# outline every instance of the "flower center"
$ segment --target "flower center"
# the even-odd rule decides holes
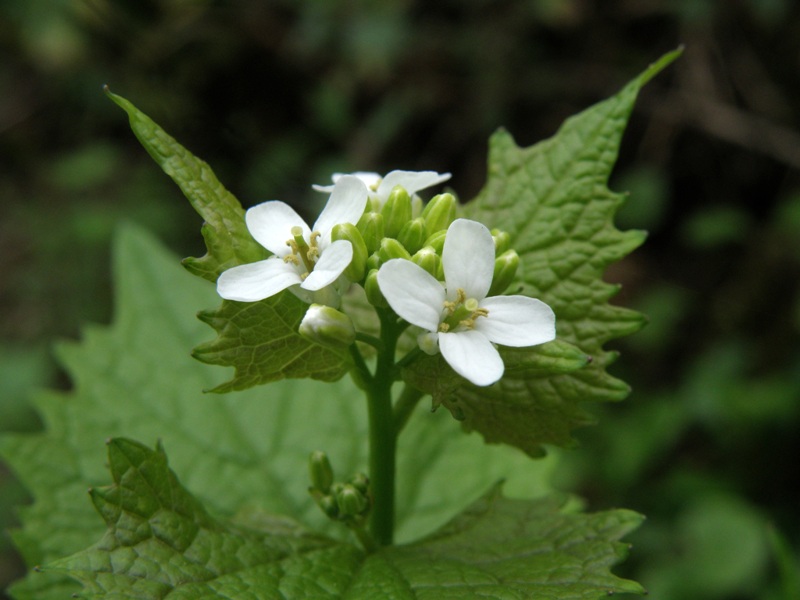
[[[320,251],[318,245],[318,240],[322,233],[317,231],[311,232],[309,244],[306,242],[302,234],[302,228],[298,226],[294,226],[291,231],[292,237],[285,242],[291,249],[291,253],[283,257],[284,262],[290,262],[299,267],[301,260],[307,271],[300,276],[305,279],[313,269],[320,256]]]
[[[445,315],[443,320],[439,326],[439,332],[444,332],[461,331],[467,329],[474,329],[476,318],[488,316],[489,312],[487,309],[479,307],[479,302],[474,298],[467,298],[465,292],[462,288],[458,288],[456,294],[456,299],[453,301],[444,301],[443,306]]]

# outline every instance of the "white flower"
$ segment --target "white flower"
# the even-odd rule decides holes
[[[412,262],[404,259],[392,259],[381,266],[377,277],[381,291],[392,309],[405,320],[427,331],[418,337],[419,346],[430,355],[440,350],[445,359],[457,373],[478,386],[487,386],[499,380],[504,372],[504,364],[494,344],[516,347],[537,345],[555,339],[555,317],[551,307],[539,300],[520,295],[486,297],[493,278],[495,251],[491,234],[485,226],[475,221],[457,219],[447,230],[442,256],[445,280],[444,286],[427,272]]]
[[[217,291],[222,298],[244,302],[254,302],[274,295],[288,288],[309,303],[312,298],[331,297],[325,288],[337,281],[352,260],[353,252],[351,242],[344,240],[331,242],[331,231],[336,224],[345,223],[355,224],[363,213],[367,200],[367,188],[358,177],[344,175],[334,186],[329,200],[312,228],[288,205],[279,201],[269,201],[250,208],[246,214],[247,228],[255,240],[275,255],[261,261],[234,267],[223,272],[217,280]]]
[[[378,209],[385,203],[394,187],[398,185],[402,186],[408,193],[413,198],[417,192],[446,181],[452,177],[450,173],[439,174],[433,171],[424,171],[420,172],[395,170],[382,177],[378,173],[368,172],[355,172],[349,175],[357,177],[368,187],[370,199],[378,202]],[[333,189],[333,186],[312,185],[316,191],[329,192]],[[346,174],[334,173],[332,178],[335,183]]]

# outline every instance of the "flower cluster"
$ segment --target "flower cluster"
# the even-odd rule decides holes
[[[428,354],[440,353],[455,372],[479,387],[493,384],[503,376],[504,364],[496,346],[528,347],[555,339],[555,313],[542,301],[522,295],[502,295],[516,274],[519,257],[508,245],[509,236],[468,219],[456,219],[457,201],[451,193],[438,194],[423,208],[417,192],[450,179],[449,173],[393,171],[382,178],[374,173],[335,174],[333,186],[313,186],[331,196],[312,228],[291,208],[280,201],[265,202],[246,211],[246,224],[254,239],[274,254],[269,259],[228,269],[219,277],[217,286],[220,297],[249,303],[267,298],[287,289],[312,305],[300,327],[300,334],[326,346],[350,346],[357,337],[349,317],[338,311],[341,296],[353,282],[361,285],[377,310],[390,310],[407,323],[418,328],[417,345]]]

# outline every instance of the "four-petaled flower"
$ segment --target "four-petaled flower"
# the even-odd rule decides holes
[[[250,208],[246,214],[246,225],[253,238],[275,255],[261,261],[234,267],[223,272],[217,280],[217,291],[222,298],[244,302],[253,302],[270,297],[288,288],[305,301],[319,300],[326,287],[336,282],[353,258],[352,244],[345,240],[331,241],[331,232],[334,226],[341,223],[355,224],[363,213],[368,198],[366,185],[356,176],[343,176],[337,182],[325,207],[312,228],[288,205],[279,201],[269,201]],[[335,301],[338,294],[328,295]]]
[[[457,373],[477,386],[487,386],[499,380],[504,372],[504,364],[494,344],[525,348],[555,339],[555,317],[551,308],[540,300],[519,295],[486,297],[492,282],[495,258],[494,242],[488,229],[479,222],[463,219],[453,221],[447,232],[442,255],[445,282],[444,286],[425,270],[408,260],[394,259],[382,265],[377,276],[381,291],[392,309],[402,318],[427,331],[418,337],[419,346],[430,355],[440,351],[447,362]]]
[[[451,179],[451,173],[442,174],[432,171],[411,171],[395,170],[382,177],[378,173],[370,172],[355,172],[349,175],[357,177],[368,187],[370,199],[378,202],[378,209],[385,203],[394,187],[398,185],[402,186],[412,198],[417,192]],[[328,192],[332,191],[333,186],[312,185],[316,191]],[[347,175],[339,173],[334,173],[332,177],[334,184]]]

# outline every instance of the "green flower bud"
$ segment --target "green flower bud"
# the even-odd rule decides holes
[[[376,253],[371,254],[367,260],[366,265],[367,272],[371,271],[371,270],[380,268],[382,263],[378,252],[374,252]]]
[[[506,251],[496,258],[494,268],[494,274],[488,296],[492,296],[502,294],[512,282],[516,274],[520,261],[519,257],[516,251],[512,249]]]
[[[399,234],[397,239],[406,249],[411,254],[415,253],[422,247],[427,235],[426,225],[424,219],[420,217],[409,221],[402,229]]]
[[[381,242],[380,248],[378,251],[378,255],[382,263],[384,263],[391,259],[400,258],[410,260],[412,256],[398,240],[389,237],[385,237]]]
[[[339,505],[336,499],[330,495],[326,495],[317,499],[317,504],[328,517],[334,519],[339,517]]]
[[[491,232],[495,246],[495,253],[498,257],[509,249],[510,245],[510,235],[508,232],[497,229],[492,229]]]
[[[424,204],[422,200],[419,196],[415,194],[411,199],[412,210],[411,215],[413,219],[420,217],[424,208]]]
[[[360,516],[367,508],[369,503],[365,496],[351,484],[345,484],[342,488],[336,495],[336,499],[339,509],[340,517],[351,517]]]
[[[309,459],[309,470],[310,478],[313,488],[323,493],[328,493],[333,482],[334,475],[332,467],[325,452],[319,451],[311,452]]]
[[[433,248],[437,253],[441,255],[443,248],[446,235],[446,230],[441,230],[429,236],[427,240],[425,241],[424,246],[429,246]]]
[[[392,189],[386,202],[380,212],[384,218],[385,230],[385,235],[389,237],[396,238],[401,230],[411,219],[412,210],[411,199],[407,191],[401,186],[397,185]]]
[[[331,233],[331,241],[346,240],[351,243],[353,250],[353,257],[350,264],[343,273],[350,281],[358,282],[362,280],[365,274],[366,270],[365,266],[368,255],[367,248],[363,238],[357,227],[349,223],[342,223],[334,226]]]
[[[369,303],[374,306],[384,308],[388,308],[388,303],[385,299],[380,289],[377,279],[378,269],[373,269],[367,275],[364,286],[365,293]]]
[[[356,336],[354,326],[349,316],[329,306],[315,304],[311,304],[308,309],[299,327],[298,332],[307,339],[318,344],[335,348],[343,348],[353,344]]]
[[[444,193],[433,197],[423,211],[422,216],[425,220],[428,233],[433,234],[442,230],[446,230],[456,217],[456,212],[457,202],[454,196],[449,193]]]
[[[440,280],[443,278],[443,271],[441,258],[431,246],[426,246],[413,255],[411,260],[434,277]]]
[[[365,212],[358,221],[357,227],[361,234],[366,246],[368,253],[373,253],[380,247],[380,243],[385,234],[384,219],[380,213],[376,212]]]
[[[369,490],[369,479],[365,474],[361,473],[357,473],[351,478],[349,483],[354,486],[357,490],[366,496]]]

